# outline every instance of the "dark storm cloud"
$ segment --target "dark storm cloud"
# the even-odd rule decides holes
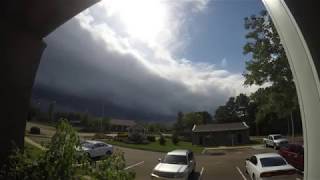
[[[216,104],[222,102],[227,96],[216,91],[211,92],[214,97],[209,97],[205,94],[191,92],[185,85],[161,77],[155,74],[138,61],[134,55],[127,53],[121,53],[105,48],[105,44],[102,40],[96,39],[87,31],[82,28],[76,20],[72,20],[66,24],[52,34],[46,40],[48,46],[44,53],[36,79],[36,86],[44,86],[49,87],[59,92],[63,92],[77,96],[100,101],[111,102],[121,107],[135,109],[141,112],[153,112],[166,115],[174,115],[177,111],[208,110],[213,110]]]

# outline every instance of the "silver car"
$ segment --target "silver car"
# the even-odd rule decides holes
[[[187,180],[189,177],[191,173],[193,173],[196,167],[196,163],[194,157],[193,152],[189,150],[173,150],[175,151],[168,152],[164,159],[159,159],[159,163],[156,165],[151,174],[151,179],[159,179],[178,180]]]

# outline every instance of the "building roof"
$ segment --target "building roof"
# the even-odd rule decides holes
[[[111,125],[115,125],[126,126],[130,126],[128,127],[134,126],[136,125],[135,121],[131,120],[125,120],[115,119],[111,119],[110,122]]]
[[[249,129],[249,126],[244,122],[239,122],[235,123],[217,123],[213,124],[199,125],[194,125],[192,132],[213,132],[228,131],[245,130]]]

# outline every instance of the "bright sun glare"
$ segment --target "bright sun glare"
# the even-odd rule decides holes
[[[111,0],[104,3],[108,6],[112,9],[113,13],[115,13],[119,16],[121,21],[125,27],[125,31],[132,37],[142,41],[148,42],[153,41],[157,39],[161,31],[163,31],[165,28],[167,20],[167,11],[165,3],[161,0],[134,0],[136,1],[128,0]]]

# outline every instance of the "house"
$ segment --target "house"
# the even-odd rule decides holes
[[[125,120],[115,119],[111,119],[110,122],[110,131],[119,132],[126,132],[129,130],[127,129],[136,125],[135,121],[131,120]]]
[[[236,145],[245,144],[249,143],[249,126],[244,122],[238,122],[234,123],[218,123],[212,124],[198,125],[194,125],[193,129],[192,130],[192,144],[196,145],[209,146],[213,146],[232,145],[230,146]]]

